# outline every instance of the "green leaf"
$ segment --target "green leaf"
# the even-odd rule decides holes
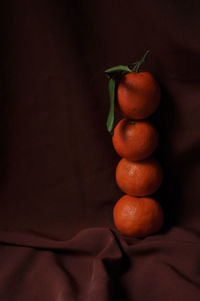
[[[110,68],[106,70],[105,71],[106,74],[110,76],[113,76],[113,74],[118,73],[123,73],[121,72],[125,73],[124,72],[128,73],[132,72],[130,68],[128,66],[122,65],[117,65],[119,66],[115,66]]]
[[[109,133],[113,135],[114,123],[114,110],[115,94],[115,87],[116,83],[114,78],[110,78],[109,83],[109,87],[108,85],[109,90],[110,100],[110,108],[107,120],[107,129]]]

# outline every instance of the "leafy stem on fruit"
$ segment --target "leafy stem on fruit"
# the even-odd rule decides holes
[[[147,50],[144,55],[140,60],[135,62],[130,65],[129,65],[131,70],[135,72],[136,73],[140,72],[139,71],[140,66],[143,64],[146,58],[150,51],[148,50]]]
[[[114,131],[114,113],[116,93],[116,89],[117,83],[123,75],[133,72],[138,73],[141,65],[145,60],[147,56],[150,51],[148,49],[140,60],[128,65],[118,65],[105,70],[105,74],[106,74],[109,80],[109,84],[108,86],[109,90],[110,102],[110,107],[106,125],[107,125],[107,129],[110,134],[113,135]]]
[[[116,82],[124,75],[127,73],[131,73],[132,71],[128,66],[124,65],[118,65],[105,70],[105,72],[109,80],[108,88],[109,88],[110,103],[110,107],[106,125],[107,125],[107,129],[110,134],[113,135],[114,125],[114,116],[115,98]]]
[[[107,129],[111,135],[113,135],[114,123],[114,109],[115,93],[115,88],[116,82],[114,78],[112,76],[109,81],[109,87],[110,103],[110,108],[107,120]]]

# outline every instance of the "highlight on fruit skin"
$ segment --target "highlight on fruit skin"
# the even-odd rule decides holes
[[[116,180],[117,184],[122,191],[131,196],[137,196],[141,197],[150,195],[157,191],[162,183],[163,177],[163,173],[162,168],[160,164],[157,160],[152,157],[141,161],[137,161],[133,162],[123,158],[120,160],[116,168]]]
[[[131,161],[137,161],[145,159],[151,156],[154,151],[158,145],[158,132],[156,128],[150,122],[146,120],[136,121],[131,121],[133,120],[122,118],[114,128],[114,134],[112,137],[113,146],[118,155]]]
[[[121,234],[137,238],[141,238],[154,233],[158,231],[162,226],[164,222],[164,216],[162,208],[158,202],[154,198],[146,197],[142,198],[132,197],[128,195],[124,195],[123,197],[118,200],[114,207],[113,212],[113,218],[115,226],[119,230]]]

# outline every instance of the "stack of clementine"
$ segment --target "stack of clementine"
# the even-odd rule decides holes
[[[158,145],[158,133],[155,127],[147,118],[156,110],[159,105],[161,96],[160,88],[157,82],[150,72],[139,72],[140,66],[144,61],[149,51],[146,51],[145,55],[138,61],[128,66],[121,65],[110,68],[105,71],[109,79],[110,109],[107,121],[107,129],[112,135],[112,140],[114,148],[121,158],[116,169],[116,182],[125,195],[116,202],[113,211],[113,217],[115,225],[122,234],[139,238],[143,237],[158,231],[163,224],[164,217],[162,209],[160,205],[152,196],[159,188],[162,182],[163,176],[162,168],[159,163],[152,155]],[[114,128],[114,111],[115,107],[123,117]]]

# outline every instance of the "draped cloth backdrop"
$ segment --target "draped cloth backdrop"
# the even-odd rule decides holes
[[[103,0],[99,1],[3,0],[1,4],[1,42],[0,137],[0,301],[69,301],[73,300],[102,301],[112,300],[135,301],[166,300],[200,300],[200,204],[199,199],[200,153],[200,34],[199,1],[154,1],[120,1]],[[106,68],[120,64],[128,64],[140,58],[148,48],[151,52],[142,68],[152,73],[158,81],[162,90],[161,105],[151,119],[160,132],[160,143],[155,155],[163,166],[165,175],[163,184],[156,196],[165,211],[166,220],[165,225],[160,232],[142,239],[127,238],[119,233],[114,226],[112,218],[112,207],[122,194],[115,182],[115,166],[120,159],[113,149],[111,138],[106,129],[106,122],[109,106],[107,79],[103,73]]]

